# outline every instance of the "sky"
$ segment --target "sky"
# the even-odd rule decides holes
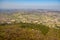
[[[60,0],[0,0],[0,9],[53,9],[60,10]]]

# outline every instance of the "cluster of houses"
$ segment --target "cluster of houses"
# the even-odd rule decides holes
[[[24,23],[32,23],[41,24],[41,23],[50,27],[55,27],[55,25],[56,23],[59,27],[60,25],[60,21],[59,23],[56,17],[56,19],[52,19],[49,17],[45,15],[40,15],[40,16],[36,17],[38,15],[21,15],[19,12],[16,16],[16,13],[14,16],[18,17],[14,19],[15,18],[10,19],[12,18],[6,18],[8,19],[4,18],[2,19],[4,20],[0,19],[0,24],[11,24],[23,22]],[[51,15],[50,13],[49,15]],[[41,18],[39,17],[41,16]]]

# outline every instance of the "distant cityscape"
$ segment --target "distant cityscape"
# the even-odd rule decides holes
[[[25,23],[34,23],[41,24],[41,23],[50,27],[55,27],[55,25],[56,25],[60,26],[60,11],[53,10],[49,10],[37,9],[25,9],[27,10],[20,9],[22,10],[18,9],[20,10],[14,9],[16,10],[12,9],[14,10],[0,10],[0,24],[6,23],[9,24],[14,23],[18,23],[22,22]]]

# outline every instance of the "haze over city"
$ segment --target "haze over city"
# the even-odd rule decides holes
[[[0,0],[0,9],[51,9],[60,10],[60,0]]]

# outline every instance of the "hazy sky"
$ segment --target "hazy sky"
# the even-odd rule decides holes
[[[29,9],[27,8],[32,9],[55,9],[60,10],[60,0],[0,0],[0,9]]]

